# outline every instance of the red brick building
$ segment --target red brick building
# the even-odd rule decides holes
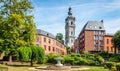
[[[37,35],[38,33],[36,40],[36,46],[40,46],[44,48],[45,52],[45,54],[53,53],[60,54],[66,54],[66,49],[65,45],[61,43],[57,40],[56,40],[55,36],[50,33],[47,32],[40,29],[37,29]]]
[[[106,34],[104,37],[104,51],[106,51],[110,53],[114,53],[115,50],[113,45],[112,40],[113,34]],[[118,48],[117,50],[117,54],[119,52]]]
[[[74,45],[74,49],[76,53],[78,53],[85,51],[89,52],[93,52],[108,51],[109,53],[113,52],[112,53],[114,52],[114,48],[111,42],[112,36],[108,35],[106,35],[103,23],[103,20],[99,21],[88,21],[83,28],[76,40],[78,41],[75,41]],[[109,38],[109,44],[106,44],[106,40],[107,42]],[[79,49],[79,52],[78,51]]]

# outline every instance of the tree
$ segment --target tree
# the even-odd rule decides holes
[[[62,33],[57,33],[56,38],[58,40],[63,44],[64,44],[63,35]]]
[[[0,26],[1,24],[0,29],[0,45],[1,43],[0,48],[1,48],[5,50],[9,57],[9,62],[12,62],[12,56],[16,54],[17,53],[16,50],[18,47],[25,46],[29,46],[34,45],[35,38],[36,28],[35,30],[35,25],[33,21],[33,16],[29,13],[32,11],[33,7],[32,7],[30,2],[27,0],[0,0],[0,5],[3,5],[0,8],[0,17],[1,19]]]
[[[41,47],[33,46],[29,46],[31,47],[22,47],[18,48],[18,51],[19,57],[18,57],[20,61],[30,61],[30,65],[33,66],[33,62],[36,61],[39,63],[43,63],[45,56],[45,52],[43,48]]]
[[[115,48],[115,55],[116,53],[116,48],[120,49],[120,30],[116,32],[112,39],[112,42]]]
[[[71,52],[71,48],[68,46],[66,46],[67,54],[70,54]]]

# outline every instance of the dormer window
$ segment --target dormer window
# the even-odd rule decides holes
[[[49,36],[49,34],[46,35]]]

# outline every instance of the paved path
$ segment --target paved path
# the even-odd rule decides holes
[[[36,69],[33,67],[28,69],[31,69],[29,70],[41,71],[67,71],[76,70],[74,71],[81,70],[86,70],[91,69],[86,67],[76,68],[72,68],[68,70],[48,70]],[[46,66],[40,66],[40,68],[46,68]]]

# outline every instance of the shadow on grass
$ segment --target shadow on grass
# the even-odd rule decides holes
[[[26,65],[8,65],[6,66],[18,67],[36,67],[38,66],[34,66]]]

